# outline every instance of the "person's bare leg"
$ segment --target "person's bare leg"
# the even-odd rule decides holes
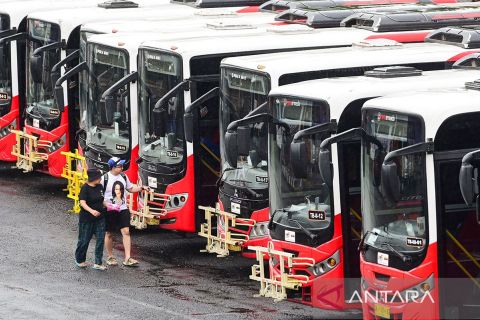
[[[113,236],[110,231],[109,233],[108,230],[105,235],[105,245],[107,253],[107,257],[113,257]]]
[[[124,249],[125,253],[125,260],[123,261],[127,261],[131,256],[131,239],[129,229],[128,227],[124,227],[126,228],[122,228],[121,231],[123,242]]]

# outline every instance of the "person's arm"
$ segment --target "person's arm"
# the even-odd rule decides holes
[[[131,193],[134,193],[139,192],[142,190],[149,190],[149,188],[145,186],[139,186],[131,183],[127,175],[126,180],[126,190]]]
[[[80,204],[83,209],[91,214],[96,217],[100,216],[100,212],[97,212],[99,211],[93,209],[87,205],[86,200],[80,200]]]

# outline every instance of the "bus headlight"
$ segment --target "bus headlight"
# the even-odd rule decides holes
[[[52,153],[64,146],[66,143],[66,134],[65,134],[51,144],[53,145],[49,147],[48,150],[49,153]]]
[[[269,236],[268,223],[270,222],[266,221],[264,222],[258,222],[251,228],[250,235],[249,234],[250,239],[254,238],[258,238],[262,237]]]
[[[310,272],[314,274],[315,276],[319,276],[324,274],[328,272],[334,268],[339,264],[340,260],[340,251],[338,250],[331,256],[324,260],[317,263],[312,267],[309,268]]]
[[[2,138],[6,136],[11,133],[11,130],[13,130],[17,128],[17,123],[15,118],[13,121],[4,127],[0,129],[0,138]]]
[[[406,289],[394,295],[390,302],[405,303],[422,299],[424,295],[429,293],[434,287],[434,276],[432,273],[427,279],[419,284]]]
[[[180,194],[175,194],[170,196],[170,201],[168,201],[165,207],[167,210],[170,209],[175,209],[180,208],[184,206],[188,199],[188,193],[182,193]]]

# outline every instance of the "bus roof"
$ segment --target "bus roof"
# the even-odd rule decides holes
[[[442,45],[432,43],[398,44],[382,46],[382,41],[378,39],[366,42],[371,43],[380,42],[380,46],[367,47],[357,46],[345,48],[334,48],[319,50],[313,50],[293,52],[287,52],[226,58],[222,62],[222,66],[228,66],[260,72],[268,74],[271,79],[273,84],[277,84],[282,75],[292,74],[296,74],[309,71],[359,67],[368,66],[386,66],[394,64],[415,63],[438,61],[447,61],[460,53],[469,51],[456,46]]]
[[[188,25],[179,26],[172,22],[171,24],[162,24],[157,27],[152,28],[147,31],[138,30],[135,32],[123,32],[117,33],[99,34],[91,36],[88,41],[91,42],[101,43],[108,46],[118,47],[118,43],[123,43],[123,48],[127,47],[131,50],[138,51],[140,43],[167,43],[167,41],[177,41],[180,43],[193,41],[197,45],[205,41],[209,43],[212,42],[218,42],[220,37],[224,41],[230,42],[229,38],[242,39],[256,39],[257,36],[261,36],[265,33],[266,27],[262,26],[252,26],[244,29],[245,25],[241,24],[242,28],[235,30],[229,27],[225,29],[215,27],[211,28],[206,23],[194,25]],[[208,53],[216,53],[209,49]],[[215,24],[214,20],[209,22]],[[138,39],[143,39],[139,43]],[[218,23],[223,21],[215,21]],[[159,27],[162,32],[159,32]],[[171,49],[171,46],[167,48]]]
[[[266,25],[274,22],[272,15],[258,14],[253,14],[248,16],[234,15],[233,18],[229,16],[219,18],[219,16],[197,17],[194,20],[192,17],[186,18],[175,18],[171,20],[160,20],[156,17],[146,17],[140,20],[121,20],[87,23],[81,26],[82,31],[97,33],[143,32],[173,32],[181,30],[192,30],[193,32],[208,28],[207,23],[218,25],[230,26],[231,31],[245,29],[254,29],[259,25],[264,24]]]
[[[40,1],[36,0],[25,0],[20,4],[16,1],[1,3],[0,8],[0,14],[5,14],[9,15],[10,19],[11,27],[18,27],[20,23],[30,12],[35,11],[40,12],[66,8],[72,9],[86,7],[94,4],[99,0],[87,0],[83,1],[67,0],[44,0]]]
[[[145,42],[142,47],[156,48],[174,52],[188,58],[194,56],[235,52],[250,52],[254,55],[256,51],[269,50],[278,50],[286,48],[297,49],[303,49],[346,46],[350,46],[354,42],[359,41],[372,34],[371,32],[364,30],[343,28],[321,29],[314,29],[300,25],[275,25],[270,27],[264,32],[249,36],[227,37],[211,37],[207,39],[197,39],[193,37],[189,39],[182,39],[166,41],[153,41]],[[284,53],[283,56],[288,56],[292,53]],[[253,69],[256,69],[258,64],[254,64]],[[261,55],[251,58],[257,59]],[[229,59],[228,61],[238,61]],[[292,60],[291,63],[297,63]]]
[[[361,76],[333,78],[328,78],[308,81],[282,86],[273,89],[268,96],[283,96],[311,100],[323,101],[327,102],[330,107],[330,118],[339,120],[346,106],[352,102],[357,100],[380,96],[393,94],[399,92],[403,93],[421,89],[457,87],[461,85],[465,82],[475,80],[478,76],[478,69],[471,70],[461,69],[452,69],[448,70],[423,72],[419,75],[404,76],[383,78],[379,77]]]
[[[396,112],[410,114],[419,116],[423,118],[425,125],[425,138],[434,138],[439,128],[445,120],[456,115],[474,112],[480,112],[480,90],[467,89],[463,83],[456,88],[450,88],[412,92],[407,95],[401,94],[377,98],[367,101],[362,109],[374,108],[392,112]]]

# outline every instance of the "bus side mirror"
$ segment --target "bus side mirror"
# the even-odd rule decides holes
[[[156,137],[161,137],[165,136],[165,126],[166,110],[162,108],[156,108],[154,109],[153,110],[153,122],[154,126],[153,130]]]
[[[236,131],[232,132],[227,131],[224,138],[225,140],[225,147],[226,159],[228,163],[232,168],[236,168],[237,166],[238,151],[237,140],[238,134]]]
[[[51,82],[52,84],[52,88],[55,88],[56,90],[56,84],[58,80],[59,80],[61,76],[60,69],[59,70],[51,72],[50,75]]]
[[[114,120],[115,104],[115,100],[113,96],[109,95],[104,98],[105,108],[105,119],[107,124],[112,124]]]
[[[330,151],[328,150],[323,150],[321,149],[319,153],[318,166],[319,164],[319,172],[322,179],[325,184],[330,188],[332,187],[333,183],[332,181],[333,177],[331,170],[331,160]]]
[[[477,213],[477,223],[480,224],[480,195],[477,195],[477,199],[475,204],[475,209]]]
[[[30,58],[30,74],[34,83],[40,83],[42,82],[43,64],[43,55],[31,55]]]
[[[380,185],[381,183],[382,192],[386,199],[394,203],[398,202],[400,198],[400,181],[398,176],[398,172],[396,163],[392,161],[387,162],[382,164],[381,171],[381,180]]]
[[[249,155],[251,140],[251,129],[248,125],[247,127],[238,127],[237,130],[237,147],[238,155],[241,156],[247,156]]]
[[[193,142],[193,113],[189,112],[184,114],[184,128],[185,140],[190,143]]]
[[[64,100],[64,91],[62,86],[55,86],[54,93],[55,100],[57,105],[57,107],[62,113],[64,110],[64,105],[65,107]]]
[[[472,164],[468,163],[462,163],[459,175],[459,184],[462,196],[466,204],[470,206],[473,202],[475,193],[475,191],[474,168]],[[477,199],[478,201],[478,196]]]
[[[477,222],[480,226],[480,195],[477,195],[476,200],[476,214]]]
[[[290,162],[292,165],[293,174],[294,174],[296,178],[300,178],[304,179],[308,177],[308,165],[306,144],[303,140],[299,142],[292,142],[290,146]]]
[[[5,51],[5,47],[4,45],[0,45],[0,70],[6,70],[7,67],[4,62],[5,62],[5,55],[4,57]]]

